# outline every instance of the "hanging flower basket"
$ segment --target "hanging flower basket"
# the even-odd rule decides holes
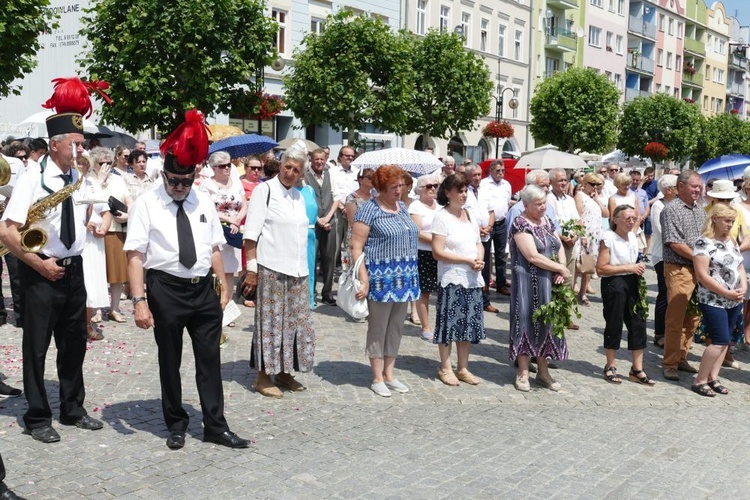
[[[238,118],[259,118],[265,120],[270,119],[284,110],[285,105],[282,99],[278,96],[260,92],[261,91],[245,91],[235,95],[231,102],[231,107],[232,115]]]
[[[644,154],[648,157],[655,161],[663,161],[667,156],[668,152],[668,148],[663,144],[659,142],[653,141],[646,144],[644,148]]]
[[[507,121],[493,121],[486,125],[482,131],[482,132],[485,137],[500,138],[508,138],[514,136],[514,130],[512,125]]]

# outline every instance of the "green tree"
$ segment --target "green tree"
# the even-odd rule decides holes
[[[698,167],[708,160],[719,156],[733,153],[742,154],[750,154],[750,123],[744,121],[734,114],[726,114],[722,113],[702,120],[696,148],[691,157],[693,164]]]
[[[603,152],[611,148],[616,141],[619,93],[615,85],[609,81],[605,75],[597,73],[591,69],[571,68],[545,80],[536,87],[535,94],[530,103],[530,110],[532,117],[529,128],[537,142],[550,143],[568,152],[579,150],[594,153]]]
[[[626,154],[632,156],[644,156],[644,146],[649,142],[656,140],[662,143],[668,148],[667,159],[682,163],[688,160],[695,153],[702,118],[697,104],[689,103],[685,101],[663,93],[658,93],[648,97],[639,97],[625,105],[620,122],[620,137],[617,146]]]
[[[411,133],[419,133],[446,139],[461,130],[472,130],[477,118],[488,114],[493,89],[488,70],[480,56],[463,48],[463,39],[454,33],[441,33],[433,29],[423,37],[410,36],[412,42],[411,59],[415,74],[412,91],[412,104],[407,108],[408,112],[406,130]]]
[[[18,95],[20,91],[20,85],[13,85],[14,80],[19,79],[33,70],[37,66],[36,55],[41,47],[38,38],[39,34],[57,28],[56,17],[49,8],[49,0],[6,0],[5,4],[0,10],[0,52],[5,60],[0,76],[0,98],[12,94]]]
[[[286,89],[285,102],[304,126],[320,125],[327,123],[337,130],[347,129],[350,142],[354,139],[355,129],[368,122],[380,130],[404,132],[406,124],[406,110],[409,105],[414,81],[409,55],[410,43],[404,36],[397,35],[381,19],[354,15],[351,11],[344,9],[327,19],[325,29],[321,34],[311,33],[306,35],[301,46],[295,50],[295,64],[284,80]]]
[[[233,96],[249,83],[256,69],[269,63],[275,55],[273,39],[278,26],[264,13],[264,2],[260,0],[172,0],[165,2],[158,0],[94,0],[88,10],[82,33],[88,40],[88,50],[81,61],[91,78],[109,81],[113,104],[102,108],[103,119],[133,131],[154,126],[167,133],[183,120],[185,110],[196,107],[207,114],[227,109]]]

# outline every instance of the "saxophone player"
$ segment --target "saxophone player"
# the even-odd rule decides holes
[[[34,439],[46,443],[59,442],[60,436],[52,426],[52,414],[44,384],[45,360],[51,337],[55,339],[57,350],[57,369],[59,381],[60,423],[88,430],[97,430],[103,428],[103,423],[89,416],[84,406],[85,393],[82,367],[86,350],[86,296],[81,255],[85,241],[87,204],[74,204],[73,200],[84,196],[74,188],[80,185],[81,174],[76,168],[76,157],[83,152],[83,113],[88,110],[76,107],[81,101],[68,105],[63,98],[57,98],[61,87],[72,81],[83,87],[82,83],[76,78],[57,81],[54,97],[46,103],[56,111],[46,122],[50,143],[49,153],[40,159],[39,168],[28,171],[19,180],[0,222],[0,240],[11,253],[18,257],[23,302],[28,308],[37,304],[32,314],[23,314],[23,379],[28,408],[23,417],[26,430]],[[21,227],[34,223],[34,229],[47,232],[46,243],[36,254],[21,243]],[[40,211],[45,215],[35,220]]]

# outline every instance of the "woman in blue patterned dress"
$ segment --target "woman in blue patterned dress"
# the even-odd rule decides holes
[[[463,208],[467,197],[467,182],[461,174],[455,174],[447,177],[440,186],[437,196],[437,202],[445,207],[436,214],[432,223],[432,253],[437,261],[438,287],[435,328],[433,342],[439,345],[441,368],[438,373],[439,379],[447,385],[456,386],[462,381],[471,385],[476,385],[480,382],[468,369],[470,343],[476,343],[485,338],[483,322],[483,305],[482,290],[484,283],[481,272],[484,266],[484,249],[480,237],[479,222],[471,218],[468,211]],[[451,343],[455,343],[458,357],[458,373],[454,374],[451,361]]]
[[[550,324],[532,320],[533,312],[541,305],[551,301],[552,284],[563,283],[570,275],[565,264],[565,254],[553,223],[545,216],[546,196],[543,190],[534,185],[528,185],[523,190],[520,195],[526,209],[512,222],[510,248],[512,278],[510,312],[510,339],[509,352],[511,361],[518,361],[518,370],[514,386],[518,391],[528,392],[530,388],[528,376],[530,357],[536,357],[538,365],[536,383],[553,391],[560,391],[560,384],[553,380],[549,372],[548,360],[567,360],[568,352],[566,340],[553,336]],[[557,256],[557,261],[553,260],[553,256]]]
[[[366,352],[370,360],[373,376],[372,391],[381,396],[391,397],[391,390],[402,393],[408,392],[408,387],[395,379],[393,371],[400,344],[404,319],[408,303],[419,298],[419,281],[417,265],[417,242],[419,229],[410,217],[404,204],[400,200],[403,188],[402,169],[395,165],[384,165],[376,170],[372,180],[373,186],[379,191],[379,196],[368,201],[358,210],[352,230],[351,257],[354,263],[364,251],[366,264],[358,269],[362,286],[356,297],[361,300],[367,297],[369,310]]]
[[[295,188],[300,191],[305,201],[306,212],[308,219],[308,232],[307,249],[308,269],[309,271],[308,280],[310,291],[310,308],[315,310],[315,289],[316,253],[315,249],[316,245],[315,225],[317,220],[318,209],[314,191],[312,187],[306,184],[303,178],[299,178]]]

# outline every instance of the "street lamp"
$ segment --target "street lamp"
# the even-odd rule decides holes
[[[499,122],[502,118],[503,111],[504,95],[506,91],[512,91],[512,96],[507,105],[513,110],[517,109],[519,102],[515,96],[516,92],[514,88],[508,87],[501,88],[498,84],[497,91],[497,95],[495,96],[496,104],[496,121]],[[499,137],[496,137],[496,154],[498,158],[500,157],[499,150]]]
[[[256,66],[255,81],[256,93],[262,94],[264,89],[265,71],[265,64],[261,63],[257,68]],[[272,70],[279,71],[283,70],[285,66],[285,60],[281,57],[279,57],[271,63]],[[257,120],[257,134],[262,136],[262,119],[259,112]]]

